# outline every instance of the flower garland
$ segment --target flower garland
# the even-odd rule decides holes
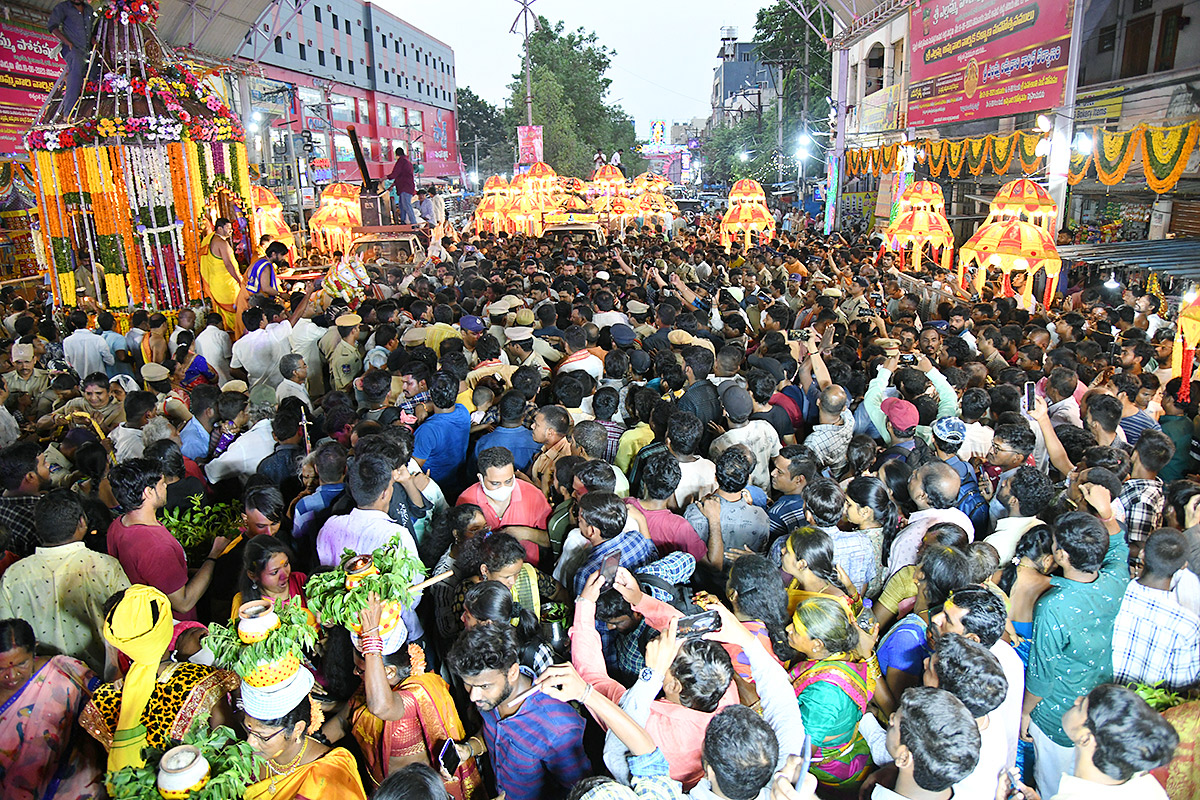
[[[1192,122],[1187,124],[1163,128],[1145,127],[1141,134],[1144,171],[1148,185],[1157,195],[1167,191],[1177,183],[1186,166],[1200,133],[1200,123]]]
[[[1099,128],[1093,128],[1094,156],[1093,162],[1098,180],[1106,186],[1113,186],[1123,181],[1134,157],[1140,150],[1140,134],[1144,126],[1139,125],[1129,131],[1121,132],[1104,131]]]
[[[1085,176],[1093,160],[1093,153],[1082,154],[1074,151],[1071,151],[1070,160],[1067,178],[1068,184],[1073,186],[1078,184]]]
[[[110,0],[104,12],[105,17],[109,19],[119,18],[121,24],[135,23],[140,24],[148,24],[157,20],[159,5],[157,0]]]
[[[1017,133],[1008,136],[986,137],[990,143],[990,159],[992,164],[993,172],[998,175],[1002,175],[1008,172],[1016,150]]]
[[[1030,174],[1037,171],[1043,162],[1043,157],[1036,154],[1037,145],[1042,137],[1036,134],[1022,134],[1017,137],[1017,160],[1023,173]]]
[[[969,138],[965,140],[965,158],[966,166],[971,175],[977,176],[981,174],[987,162],[991,147],[991,140],[987,137],[975,139]]]
[[[934,177],[939,177],[945,165],[947,154],[947,140],[927,141],[926,146],[927,158],[931,172]]]
[[[958,178],[961,174],[965,161],[966,144],[964,139],[956,141],[952,140],[947,143],[946,165],[949,175],[953,178]]]

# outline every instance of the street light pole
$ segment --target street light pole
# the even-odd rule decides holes
[[[533,125],[532,107],[531,62],[529,35],[529,19],[533,13],[529,8],[535,0],[516,0],[521,6],[521,11],[510,29],[510,33],[516,33],[517,22],[523,22],[524,32],[524,41],[525,91],[526,121],[528,127]],[[535,31],[537,23],[536,17],[534,17]]]

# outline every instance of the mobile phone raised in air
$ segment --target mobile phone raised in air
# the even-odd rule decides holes
[[[438,762],[448,775],[453,775],[460,765],[461,761],[453,740],[447,739],[436,747]]]
[[[619,566],[621,553],[619,551],[606,557],[601,567],[602,588],[611,587],[614,582],[616,573]]]
[[[1027,413],[1034,407],[1036,395],[1035,391],[1036,387],[1035,383],[1031,381],[1024,382],[1024,392],[1023,399],[1024,411]]]
[[[706,633],[721,630],[721,620],[717,611],[713,610],[679,618],[677,629],[677,635],[680,640],[698,638]]]

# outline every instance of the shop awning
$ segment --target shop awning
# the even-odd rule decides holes
[[[1121,267],[1156,270],[1177,278],[1200,278],[1200,238],[1179,238],[1171,239],[1062,246],[1057,249],[1063,261],[1085,261],[1091,264],[1109,264]]]

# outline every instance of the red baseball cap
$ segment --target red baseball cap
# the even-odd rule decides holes
[[[896,430],[905,430],[913,428],[919,424],[919,414],[914,404],[900,398],[891,397],[883,400],[880,408]]]

